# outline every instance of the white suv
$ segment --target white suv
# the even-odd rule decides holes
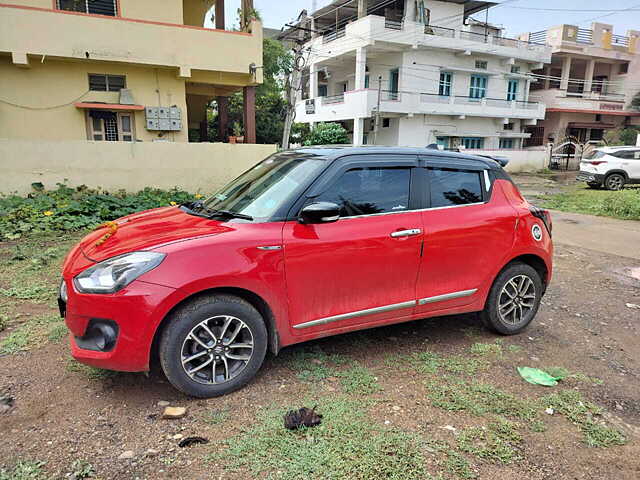
[[[584,157],[580,164],[580,171],[576,179],[579,181],[585,181],[590,188],[598,188],[602,186],[609,190],[620,190],[626,184],[640,183],[640,147],[619,147],[601,147],[596,149],[588,155]]]

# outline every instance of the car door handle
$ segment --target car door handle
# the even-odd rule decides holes
[[[394,238],[405,237],[409,236],[418,235],[421,233],[421,229],[406,229],[408,230],[403,230],[395,231],[390,234],[390,236]]]

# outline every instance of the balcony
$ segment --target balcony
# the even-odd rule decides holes
[[[612,33],[613,25],[594,23],[591,29],[580,28],[576,26],[563,24],[543,30],[520,35],[520,39],[532,42],[547,44],[554,47],[554,51],[559,50],[570,52],[576,51],[582,51],[585,46],[612,51],[612,56],[622,53],[634,55],[640,42],[640,36],[637,31],[629,30],[626,35],[617,35]]]
[[[528,120],[543,119],[545,114],[545,107],[542,103],[531,101],[520,101],[492,98],[474,98],[466,96],[442,96],[435,93],[417,93],[386,91],[380,91],[380,111],[389,114],[416,114],[487,117],[492,118],[516,118]],[[296,117],[297,121],[307,122],[332,121],[371,117],[375,114],[378,102],[378,91],[374,89],[348,91],[343,94],[329,97],[319,97],[311,101],[305,100],[298,103]]]
[[[431,48],[438,48],[454,51],[468,51],[522,59],[533,62],[550,62],[551,49],[543,44],[522,40],[483,34],[433,25],[425,25],[420,23],[408,21],[398,22],[381,16],[369,15],[346,25],[337,30],[327,32],[321,37],[313,41],[320,50],[319,55],[337,56],[358,47],[370,45],[377,42],[400,45],[423,46]]]
[[[225,72],[244,75],[249,80],[249,64],[262,65],[262,29],[259,22],[252,26],[252,33],[223,31],[191,26],[118,17],[81,14],[50,9],[0,4],[0,52],[11,53],[27,62],[25,55],[44,57],[118,62],[178,68],[181,76],[191,76],[191,70]]]
[[[587,92],[575,92],[567,91],[556,88],[533,91],[530,99],[543,102],[547,108],[591,111],[602,111],[621,112],[625,110],[625,95],[617,93]]]

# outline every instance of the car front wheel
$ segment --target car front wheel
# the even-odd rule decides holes
[[[520,262],[510,264],[499,274],[493,284],[481,315],[484,324],[491,330],[504,335],[510,335],[519,333],[525,329],[536,315],[542,295],[542,280],[536,270],[529,265]]]
[[[240,298],[229,295],[208,295],[193,301],[178,309],[169,319],[169,323],[162,335],[159,347],[160,361],[163,370],[170,383],[177,389],[190,396],[205,398],[223,395],[243,387],[253,378],[263,363],[267,348],[268,336],[264,320],[260,314],[252,305]]]

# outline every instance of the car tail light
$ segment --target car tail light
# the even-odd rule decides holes
[[[552,223],[551,216],[548,210],[537,207],[532,205],[529,209],[531,213],[534,217],[539,218],[544,224],[550,236],[552,235]]]
[[[607,163],[607,161],[597,160],[593,161],[585,161],[585,163],[588,163],[596,166],[598,165]]]

